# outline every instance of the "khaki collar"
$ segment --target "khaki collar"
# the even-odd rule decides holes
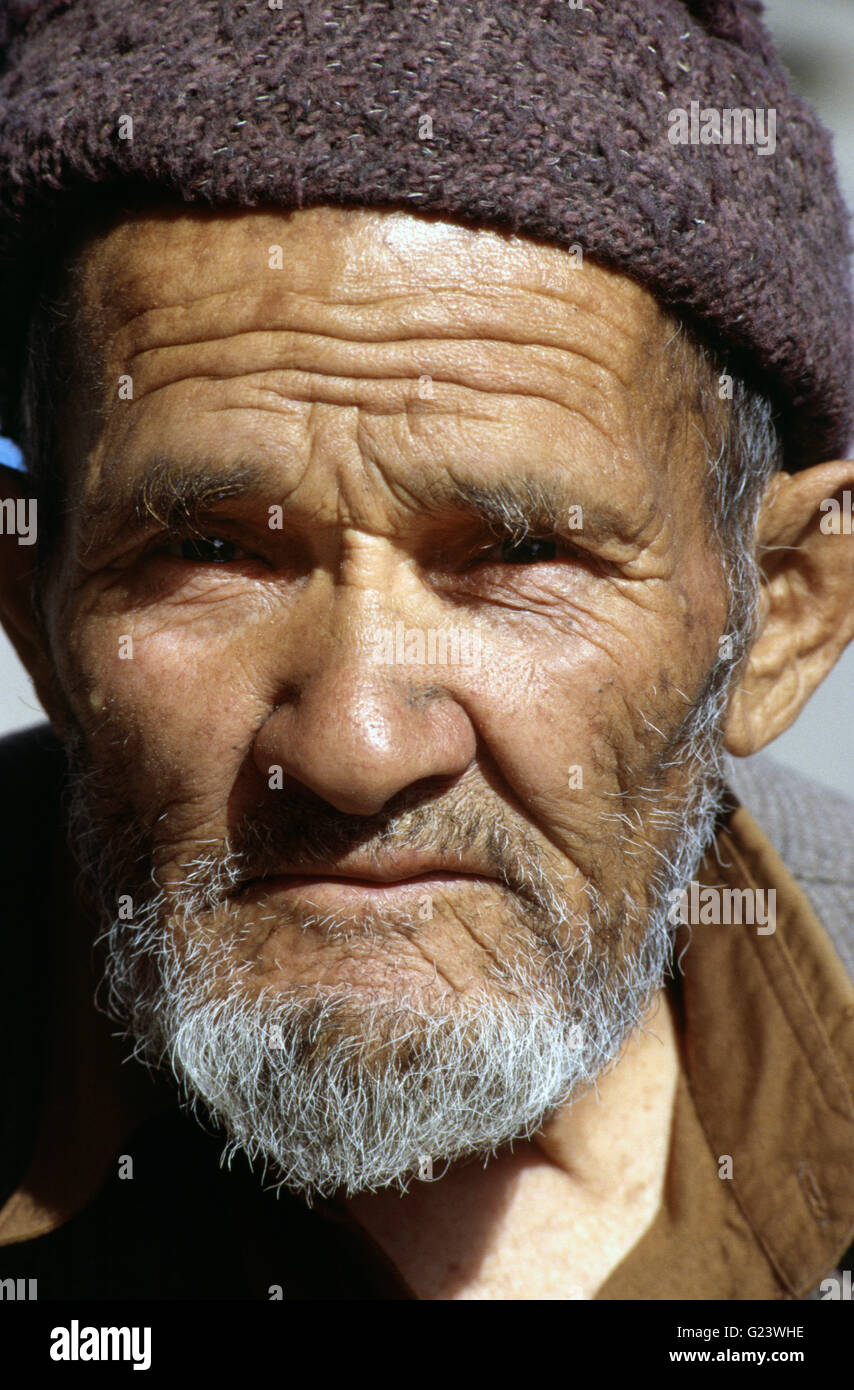
[[[747,810],[739,804],[730,814],[696,877],[700,885],[776,891],[776,930],[761,935],[756,925],[700,924],[678,928],[676,951],[682,965],[672,985],[679,1023],[683,1073],[677,1093],[669,1165],[662,1207],[652,1226],[599,1291],[597,1298],[800,1298],[813,1291],[854,1239],[854,987],[800,887]]]

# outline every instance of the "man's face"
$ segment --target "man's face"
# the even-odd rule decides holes
[[[695,864],[709,829],[711,772],[683,754],[717,658],[728,598],[703,519],[704,444],[667,373],[670,324],[642,288],[547,245],[398,213],[318,208],[285,214],[152,216],[122,224],[88,248],[83,265],[81,359],[93,351],[98,383],[75,393],[69,455],[71,505],[44,607],[76,774],[72,836],[113,927],[108,968],[115,1004],[153,1054],[169,1047],[177,1074],[250,1152],[265,1153],[303,1190],[395,1181],[423,1155],[453,1157],[508,1140],[590,1081],[614,1055],[660,985],[667,946],[666,895]]]

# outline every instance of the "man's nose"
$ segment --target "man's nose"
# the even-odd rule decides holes
[[[306,673],[288,686],[278,706],[255,739],[253,760],[270,785],[275,787],[273,768],[281,768],[281,786],[295,779],[341,812],[366,816],[378,813],[395,795],[425,778],[457,778],[472,764],[476,749],[476,734],[462,702],[442,680],[442,668],[378,663],[375,645],[368,641],[359,644],[350,637],[339,643],[321,644]]]

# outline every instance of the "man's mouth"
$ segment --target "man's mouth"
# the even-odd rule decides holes
[[[327,870],[295,873],[281,873],[254,878],[242,886],[239,892],[239,897],[286,897],[291,900],[302,900],[315,906],[343,906],[348,903],[387,902],[393,899],[414,898],[419,901],[434,892],[447,892],[482,884],[497,886],[494,878],[485,874],[433,869],[420,873],[400,874],[394,877],[377,874],[346,874]]]
[[[488,883],[497,886],[492,868],[472,854],[454,856],[411,850],[381,856],[368,854],[362,849],[356,849],[333,860],[309,862],[297,860],[288,865],[270,865],[271,872],[249,879],[238,890],[238,897],[276,896],[341,906],[349,902],[385,902],[414,896],[421,899],[433,892],[452,892]]]

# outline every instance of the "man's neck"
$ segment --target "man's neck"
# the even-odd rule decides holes
[[[356,1196],[346,1203],[348,1210],[389,1256],[419,1299],[591,1299],[652,1223],[660,1207],[669,1152],[672,1114],[679,1068],[677,1039],[670,998],[662,989],[647,1017],[645,1028],[636,1030],[618,1061],[590,1092],[560,1110],[530,1142],[520,1142],[484,1165],[476,1160],[460,1164],[437,1182],[414,1182],[406,1196],[390,1190]]]

